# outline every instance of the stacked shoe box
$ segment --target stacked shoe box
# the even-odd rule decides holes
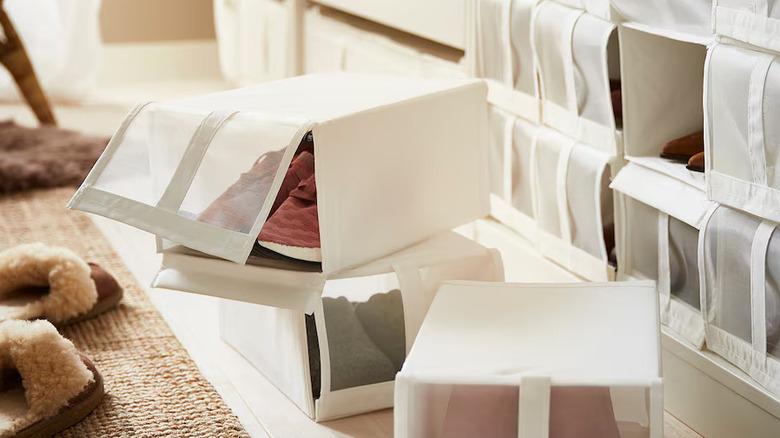
[[[707,346],[746,372],[769,391],[776,399],[780,399],[780,264],[780,232],[776,229],[780,218],[780,129],[777,123],[780,107],[780,4],[774,1],[741,2],[716,0],[713,16],[717,42],[709,47],[705,72],[705,128],[707,197],[718,204],[705,220],[699,246],[702,302]]]
[[[707,200],[704,174],[687,163],[694,154],[703,154],[703,77],[707,45],[713,40],[709,26],[709,1],[673,6],[667,11],[657,2],[615,1],[614,6],[616,11],[627,20],[619,25],[623,97],[624,152],[628,163],[615,178],[611,186],[616,192],[616,222],[619,278],[646,278],[657,280],[662,325],[694,348],[701,348],[704,343],[704,326],[700,309],[699,259],[698,242],[704,219],[713,204]]]
[[[703,1],[661,13],[661,2],[614,1],[615,8],[628,20],[620,29],[624,99],[625,152],[629,162],[611,185],[619,194],[618,231],[620,277],[657,279],[661,303],[661,320],[669,332],[699,348],[706,347],[742,369],[771,394],[780,398],[780,269],[773,256],[780,248],[775,232],[780,216],[780,184],[775,177],[780,133],[774,121],[780,108],[780,71],[778,57],[780,34],[776,31],[780,8],[776,2]],[[703,157],[703,163],[678,161],[695,153]],[[704,173],[689,171],[700,166]]]
[[[376,23],[331,9],[319,6],[312,6],[304,13],[304,72],[309,73],[340,71],[365,74],[384,74],[417,77],[465,78],[467,74],[461,62],[462,51],[448,47],[386,27]]]
[[[285,0],[214,0],[215,29],[219,46],[219,59],[221,71],[226,79],[235,84],[247,84],[290,76],[293,72],[291,68],[292,41],[289,36],[290,24],[292,20],[290,2]]]
[[[489,206],[484,138],[487,134],[486,87],[477,80],[432,80],[368,75],[326,74],[299,77],[200,97],[141,105],[131,112],[71,202],[71,207],[113,218],[157,235],[163,263],[154,285],[164,288],[206,294],[243,302],[224,302],[220,310],[222,336],[309,416],[324,420],[393,406],[393,378],[401,366],[440,282],[447,280],[502,281],[504,272],[498,254],[448,230],[487,215]]]
[[[438,437],[457,438],[474,436],[537,438],[597,437],[602,438],[637,437],[659,438],[663,436],[663,385],[661,374],[658,310],[654,284],[650,282],[571,283],[567,284],[527,284],[448,282],[442,286],[432,304],[412,349],[397,378],[394,429],[396,437],[421,438]]]
[[[470,3],[473,19],[470,62],[472,73],[489,83],[490,121],[491,214],[531,240],[544,256],[580,276],[592,280],[614,279],[614,264],[610,261],[613,245],[613,198],[608,186],[613,170],[621,166],[622,134],[620,128],[620,75],[616,25],[610,21],[611,12],[608,2],[591,2],[587,6],[575,2],[478,0]]]

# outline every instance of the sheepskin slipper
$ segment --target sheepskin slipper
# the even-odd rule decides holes
[[[88,264],[69,249],[58,247],[52,247],[39,243],[16,246],[0,253],[0,321],[12,319],[46,319],[59,326],[63,326],[96,316],[116,306],[122,298],[123,291],[114,278],[107,272],[95,264]]]
[[[98,406],[104,395],[103,379],[91,361],[79,353],[71,342],[61,336],[49,321],[40,320],[36,321],[8,321],[0,323],[0,438],[49,437],[82,420]]]

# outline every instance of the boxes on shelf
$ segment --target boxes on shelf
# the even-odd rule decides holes
[[[305,72],[310,73],[329,71],[343,71],[356,73],[389,74],[405,76],[462,78],[467,75],[460,61],[462,54],[459,50],[444,47],[359,18],[335,11],[318,7],[313,7],[306,11],[304,18],[305,45],[304,54]]]
[[[700,240],[699,268],[701,273],[702,295],[702,311],[704,315],[707,347],[741,368],[776,397],[780,397],[780,286],[780,234],[777,230],[777,224],[721,205],[712,211],[705,222]]]
[[[712,33],[712,0],[691,0],[671,2],[664,0],[612,0],[613,7],[616,12],[623,20],[676,34],[686,34],[709,38]]]
[[[484,83],[473,80],[432,80],[366,75],[326,74],[298,77],[205,96],[141,105],[126,118],[69,206],[108,217],[156,234],[163,239],[224,260],[183,255],[206,270],[236,273],[240,287],[224,292],[195,272],[177,279],[184,284],[204,284],[203,288],[192,291],[310,311],[319,301],[320,277],[366,263],[489,213],[489,200],[484,143],[487,136]],[[239,273],[255,247],[292,160],[305,139],[310,139],[317,190],[315,210],[319,223],[312,232],[318,241],[319,260],[302,262],[259,255],[265,266],[283,266],[268,277]]]
[[[322,280],[324,291],[311,316],[299,311],[223,300],[220,310],[221,337],[239,352],[301,409],[309,416],[320,421],[392,407],[393,403],[393,381],[411,347],[426,312],[441,282],[451,280],[503,281],[503,267],[497,251],[487,249],[464,237],[448,232],[367,265]],[[220,287],[229,288],[232,282],[228,279]],[[168,275],[164,269],[160,276]]]
[[[517,437],[596,436],[600,437],[645,436],[660,438],[663,433],[663,395],[657,301],[653,283],[505,284],[466,282],[444,283],[436,295],[415,342],[396,380],[394,433],[399,437]]]
[[[715,44],[710,48],[707,62],[705,83],[706,89],[706,148],[708,177],[707,182],[708,196],[716,201],[774,221],[780,221],[780,170],[780,138],[780,125],[776,122],[780,116],[780,58],[774,55],[731,45]]]
[[[614,267],[610,262],[610,251],[608,247],[613,221],[613,203],[612,192],[609,188],[610,174],[610,156],[574,140],[549,128],[542,127],[538,130],[532,147],[531,170],[534,189],[534,215],[536,222],[538,244],[542,254],[576,274],[593,281],[605,281],[614,278]]]
[[[235,84],[248,84],[273,79],[278,79],[292,75],[290,57],[294,50],[289,46],[288,29],[291,22],[289,6],[284,0],[214,0],[215,28],[219,50],[220,67],[225,78]]]
[[[515,115],[533,121],[539,121],[538,87],[534,56],[531,46],[531,27],[532,11],[538,0],[468,0],[467,4],[469,24],[467,50],[469,54],[470,68],[474,76],[483,78],[488,82],[489,90],[488,98],[491,103]]]
[[[703,77],[707,40],[689,36],[685,39],[676,39],[680,35],[672,35],[667,32],[654,32],[629,22],[619,26],[623,100],[623,138],[626,159],[663,173],[703,190],[705,186],[704,174],[686,169],[686,164],[660,157],[664,144],[672,140],[702,131],[704,125],[703,104]]]
[[[698,250],[699,231],[708,212],[715,204],[706,200],[704,192],[659,172],[631,163],[620,171],[611,184],[617,198],[616,227],[618,279],[656,279],[660,300],[661,323],[678,336],[697,348],[702,348],[704,341],[704,324],[700,308],[699,259]]]
[[[713,16],[715,33],[751,44],[760,47],[780,52],[780,1],[774,0],[713,0],[714,12]]]
[[[542,122],[574,138],[603,150],[611,156],[622,156],[622,141],[620,129],[620,58],[616,25],[581,10],[565,6],[555,1],[543,1],[536,7],[532,26],[533,46],[539,78],[542,115]]]

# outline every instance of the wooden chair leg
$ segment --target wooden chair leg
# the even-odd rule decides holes
[[[5,37],[0,43],[0,63],[9,71],[22,95],[36,116],[40,124],[47,125],[56,125],[56,121],[46,96],[39,82],[23,44],[16,31],[0,0],[0,24]]]

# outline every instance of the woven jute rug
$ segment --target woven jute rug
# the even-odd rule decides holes
[[[125,290],[124,300],[118,309],[106,313],[97,318],[79,323],[61,330],[62,334],[72,340],[77,348],[93,359],[105,380],[107,396],[97,410],[80,423],[63,432],[62,437],[159,437],[163,436],[236,437],[249,436],[210,383],[206,380],[107,240],[86,215],[65,209],[65,204],[73,192],[72,188],[35,191],[0,197],[0,249],[22,243],[38,241],[70,248],[87,260],[96,262],[114,274]]]

